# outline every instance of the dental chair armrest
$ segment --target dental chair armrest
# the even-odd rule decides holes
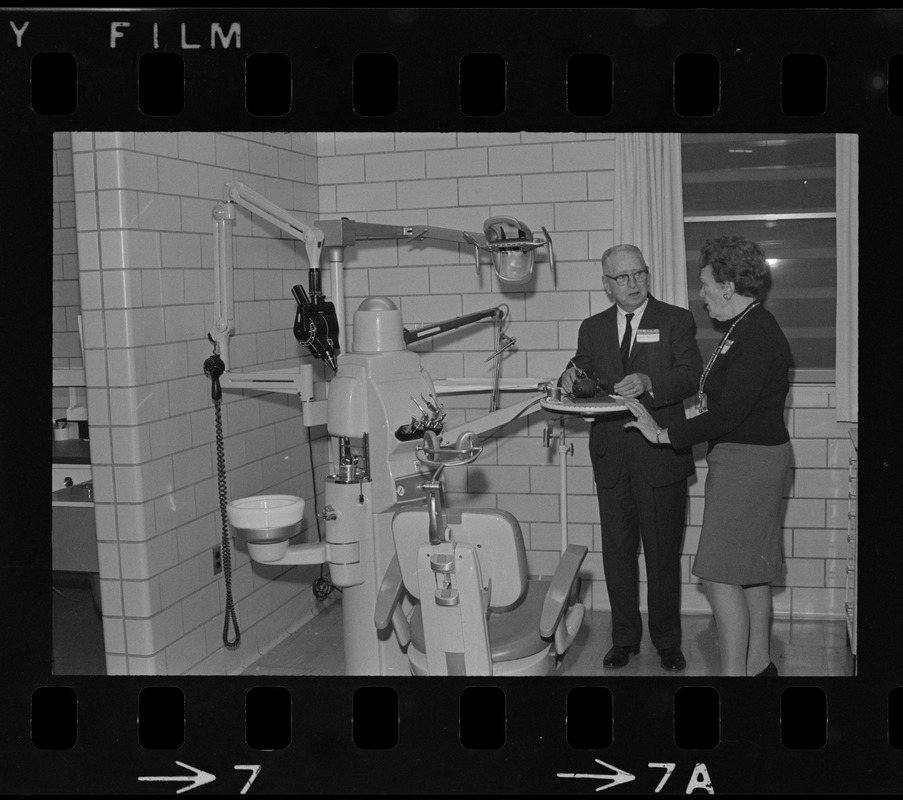
[[[540,623],[540,635],[545,638],[553,636],[563,615],[567,609],[567,603],[572,587],[588,551],[587,546],[577,545],[569,545],[564,553],[554,574],[543,605]]]
[[[374,620],[376,627],[380,630],[385,629],[391,622],[396,609],[404,592],[404,586],[399,562],[396,553],[388,567],[379,589],[375,607]]]
[[[378,630],[383,630],[391,623],[394,632],[399,644],[403,648],[407,646],[411,638],[410,627],[400,602],[405,592],[400,566],[396,553],[390,563],[379,589],[374,614],[374,621]]]

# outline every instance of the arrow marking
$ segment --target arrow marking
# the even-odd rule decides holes
[[[138,778],[139,781],[188,781],[190,785],[178,789],[176,793],[186,792],[215,780],[215,776],[207,772],[195,768],[177,760],[176,764],[195,773],[193,776],[143,776]]]
[[[605,785],[599,786],[594,790],[597,792],[606,790],[617,785],[635,780],[635,776],[598,759],[593,759],[599,764],[610,770],[614,771],[610,774],[572,773],[557,773],[557,777],[564,778],[590,778],[610,781]]]

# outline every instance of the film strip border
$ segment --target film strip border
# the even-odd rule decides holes
[[[597,791],[632,782],[631,793],[711,791],[721,793],[793,792],[855,794],[866,787],[879,793],[899,788],[899,769],[866,779],[856,758],[866,754],[878,765],[892,751],[899,760],[903,746],[903,688],[874,694],[867,714],[839,680],[823,688],[803,679],[782,681],[777,692],[772,681],[712,686],[703,679],[681,686],[679,681],[617,681],[618,687],[554,678],[541,683],[525,678],[501,686],[447,679],[423,692],[416,679],[401,682],[309,679],[313,685],[271,683],[250,688],[236,681],[217,682],[214,691],[197,692],[197,687],[171,679],[155,685],[103,688],[97,683],[77,693],[69,687],[42,687],[31,696],[31,740],[47,774],[36,776],[31,792],[68,785],[82,792],[141,792],[139,781],[154,778],[190,781],[193,769],[219,778],[218,792],[237,793],[249,775],[234,772],[241,766],[257,766],[258,790],[275,793],[423,792],[428,793],[530,790],[545,793]],[[847,763],[826,769],[823,756],[832,751]],[[14,711],[28,712],[28,697]]]
[[[295,106],[304,101],[304,89],[295,94],[296,79],[290,54],[257,52],[246,55],[243,79],[245,113],[256,118],[277,118],[290,114]],[[351,79],[350,104],[354,112],[364,118],[395,116],[399,111],[404,90],[399,59],[393,53],[366,52],[354,55],[350,65]],[[788,117],[811,118],[826,114],[829,99],[828,60],[820,53],[789,53],[779,61],[779,92],[769,99]],[[673,109],[677,117],[704,118],[716,116],[722,106],[722,93],[730,95],[730,85],[722,87],[722,61],[712,53],[682,53],[673,60]],[[148,118],[179,116],[186,108],[186,56],[176,52],[151,52],[139,56],[137,66],[137,109]],[[500,116],[506,112],[508,69],[504,56],[499,53],[466,53],[458,59],[458,105],[463,116],[471,118]],[[606,117],[613,111],[615,82],[612,58],[604,53],[576,53],[567,59],[564,70],[565,108],[573,117]],[[31,110],[43,117],[65,117],[77,112],[79,105],[79,62],[72,53],[42,52],[33,55],[30,66]],[[903,117],[903,54],[894,54],[887,62],[886,69],[871,76],[870,87],[877,95],[885,94],[889,114]],[[124,35],[121,22],[111,24],[111,44]],[[212,28],[211,42],[229,42],[219,27]]]
[[[714,126],[748,124],[751,113],[792,125],[851,131],[865,120],[899,122],[903,114],[903,54],[899,10],[747,10],[453,9],[363,9],[262,11],[194,9],[176,12],[7,12],[0,26],[6,41],[0,52],[5,74],[3,113],[8,118],[34,115],[56,125],[115,121],[122,130],[155,127],[176,118],[180,126],[204,125],[224,129],[265,122],[308,130],[325,129],[318,121],[328,113],[332,129],[452,129],[466,123],[482,130],[500,122],[508,129],[536,129],[539,119],[580,129],[601,124],[638,129],[703,121]]]

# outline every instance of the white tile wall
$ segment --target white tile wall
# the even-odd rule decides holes
[[[394,133],[367,133],[339,132],[334,134],[335,148],[335,154],[383,152],[391,152],[394,148]]]
[[[427,150],[454,147],[456,142],[456,133],[400,133],[395,133],[395,150],[399,152],[410,150]]]
[[[552,146],[548,144],[531,144],[529,145],[501,146],[488,148],[489,170],[490,174],[505,174],[552,173]]]
[[[457,149],[430,151],[426,152],[426,160],[427,176],[431,178],[442,178],[478,175],[486,175],[488,171],[488,154],[485,148],[458,150]]]

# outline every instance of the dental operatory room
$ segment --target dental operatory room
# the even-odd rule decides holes
[[[53,305],[52,670],[55,675],[382,676],[852,676],[857,673],[858,255],[858,137],[834,133],[99,132],[53,134]]]

